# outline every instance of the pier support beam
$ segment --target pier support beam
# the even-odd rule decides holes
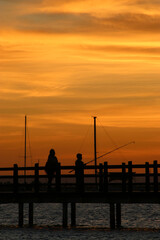
[[[22,203],[17,204],[19,205],[19,224],[18,222],[19,227],[23,227],[23,212],[24,204]]]
[[[63,203],[63,228],[66,228],[68,225],[68,203]]]
[[[76,203],[71,203],[71,226],[74,227],[76,226]]]
[[[110,203],[110,227],[111,229],[115,229],[115,210],[114,203]]]
[[[29,227],[33,227],[33,203],[29,203]]]
[[[116,203],[116,226],[117,228],[121,228],[121,204],[120,203]]]

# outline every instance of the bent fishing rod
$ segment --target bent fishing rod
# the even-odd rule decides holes
[[[130,142],[121,146],[118,147],[104,154],[99,156],[99,157],[96,158],[99,159],[113,152],[118,150],[119,149],[124,147],[130,144],[135,144],[135,141],[131,141],[133,142]],[[89,161],[86,163],[83,164],[86,165],[96,160],[94,159],[90,161]],[[75,170],[72,170],[68,173],[70,173]]]

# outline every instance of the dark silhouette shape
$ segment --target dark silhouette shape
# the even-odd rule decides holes
[[[75,169],[76,181],[77,191],[79,192],[83,192],[84,190],[84,164],[82,160],[82,155],[83,154],[79,153],[75,156],[77,156],[77,160],[75,162]]]
[[[50,153],[48,157],[48,161],[47,161],[45,166],[45,170],[48,176],[48,186],[49,190],[51,188],[52,180],[55,174],[57,169],[58,163],[57,157],[55,156],[55,152],[53,148],[52,150],[51,148]]]

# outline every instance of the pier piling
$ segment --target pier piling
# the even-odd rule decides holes
[[[121,205],[122,204],[118,203],[116,205],[116,227],[119,228],[121,227]]]
[[[33,203],[29,203],[29,226],[32,227],[33,225]]]
[[[19,225],[18,223],[19,227],[23,227],[23,212],[24,204],[23,203],[19,203]]]
[[[71,203],[71,226],[74,227],[76,226],[76,203]]]
[[[63,228],[67,228],[68,224],[68,203],[63,203],[63,224],[62,222]]]
[[[114,203],[110,203],[110,227],[111,229],[115,229],[115,210]]]

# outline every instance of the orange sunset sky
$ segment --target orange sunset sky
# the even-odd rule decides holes
[[[93,137],[93,116],[97,116],[97,156],[101,155],[117,147],[132,141],[136,142],[97,161],[99,162],[118,163],[132,161],[136,163],[142,163],[146,161],[160,160],[160,13],[160,0],[154,0],[32,0],[0,0],[0,122],[0,166],[11,166],[15,163],[23,167],[24,143],[24,116],[27,115],[28,134],[27,139],[27,167],[39,161],[43,166],[47,158],[50,148],[54,148],[58,159],[63,165],[74,164],[76,152],[82,152],[84,163],[94,158]]]

